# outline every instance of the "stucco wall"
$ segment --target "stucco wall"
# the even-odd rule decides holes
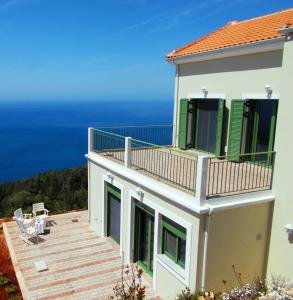
[[[241,99],[243,93],[250,93],[265,94],[265,86],[269,85],[273,88],[273,93],[280,93],[280,81],[282,61],[282,50],[270,52],[232,57],[214,60],[183,64],[177,66],[178,69],[177,96],[175,96],[175,104],[178,108],[173,111],[178,111],[180,98],[185,98],[190,94],[198,94],[202,93],[202,87],[206,87],[208,94],[225,94],[226,101],[226,105],[229,111],[231,99]],[[175,119],[178,122],[179,117],[177,112]]]
[[[188,285],[191,289],[195,289],[196,279],[196,274],[198,251],[198,242],[200,219],[197,215],[180,208],[180,209],[169,202],[168,199],[163,199],[154,194],[149,191],[143,190],[145,199],[152,202],[156,207],[156,212],[158,207],[161,208],[168,213],[170,213],[183,220],[191,225],[191,237],[190,262],[189,264],[190,268],[188,275],[189,279],[187,284],[173,275],[154,259],[154,268],[157,268],[157,275],[154,284],[158,286],[156,292],[160,295],[170,296],[172,298],[176,293],[181,291],[182,287]],[[92,162],[89,163],[90,173],[90,180],[89,184],[90,194],[90,208],[91,206],[90,220],[91,226],[97,233],[102,235],[103,231],[103,224],[104,220],[103,205],[104,198],[103,191],[104,178],[108,171]],[[123,205],[123,226],[121,240],[122,249],[126,258],[132,254],[129,250],[129,244],[132,242],[129,239],[129,203],[131,200],[131,193],[135,192],[138,186],[116,175],[114,175],[113,185],[119,184],[124,187],[122,191]],[[165,287],[172,282],[172,288]]]
[[[224,286],[221,280],[226,280],[234,286],[238,286],[231,266],[234,264],[238,272],[242,273],[244,278],[254,279],[257,276],[265,276],[271,224],[273,203],[265,203],[261,204],[248,206],[216,212],[211,215],[209,234],[208,250],[207,269],[207,289],[211,289],[215,291],[223,290]]]
[[[275,148],[277,152],[275,167],[273,187],[273,191],[276,197],[273,221],[272,234],[268,268],[268,277],[272,274],[282,274],[289,280],[293,280],[293,235],[290,239],[286,233],[284,227],[287,224],[293,224],[293,194],[291,189],[293,181],[293,177],[292,173],[293,167],[293,133],[292,135],[293,122],[293,40],[285,42],[283,62],[284,65],[281,76],[281,101],[279,105],[278,116],[278,120],[276,134]]]
[[[162,292],[158,295],[163,299],[167,299],[174,300],[180,291],[184,290],[185,286],[182,282],[178,281],[176,277],[168,272],[164,267],[159,264],[157,266],[158,277],[157,275],[157,286],[159,291],[161,291]]]

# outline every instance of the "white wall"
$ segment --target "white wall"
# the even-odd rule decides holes
[[[293,35],[292,40],[285,43],[283,61],[283,68],[281,76],[281,100],[279,104],[278,116],[275,147],[277,154],[276,159],[274,176],[273,191],[276,197],[273,221],[272,233],[268,269],[268,278],[272,274],[283,274],[289,280],[293,280],[293,235],[290,239],[286,233],[284,227],[287,224],[293,224],[293,193],[291,189],[293,182],[293,135],[292,131],[293,127]]]
[[[230,109],[230,103],[232,99],[241,99],[243,93],[265,94],[265,86],[270,85],[274,93],[279,93],[280,89],[280,80],[282,64],[282,50],[270,52],[246,55],[207,61],[203,61],[177,65],[179,78],[177,85],[177,91],[178,97],[176,102],[177,106],[176,112],[179,108],[179,102],[181,98],[186,98],[190,94],[200,94],[202,91],[202,87],[206,87],[208,92],[208,96],[212,94],[225,94],[227,108]],[[178,123],[179,119],[178,112],[176,118]]]
[[[198,255],[198,242],[200,221],[199,216],[183,209],[175,206],[166,199],[160,198],[151,191],[143,190],[144,195],[143,199],[144,203],[148,205],[154,209],[157,216],[161,217],[163,214],[187,229],[187,255],[186,272],[183,269],[178,271],[178,266],[173,263],[166,264],[162,256],[160,260],[164,264],[157,262],[154,256],[154,280],[153,284],[156,288],[156,292],[160,295],[169,296],[171,300],[175,293],[180,292],[183,287],[188,286],[192,289],[195,289],[196,281],[196,275]],[[105,215],[103,211],[104,205],[104,194],[103,190],[104,182],[108,171],[91,161],[89,165],[91,175],[89,180],[91,216],[90,222],[92,228],[100,235],[104,234],[103,228],[105,221]],[[126,180],[121,177],[114,174],[113,184],[122,188],[122,209],[123,213],[122,220],[121,252],[123,251],[126,260],[133,255],[132,249],[129,245],[133,243],[130,224],[132,212],[130,215],[132,196],[136,195],[137,186],[133,183]],[[160,234],[158,237],[158,252],[160,255]],[[173,282],[172,289],[165,288],[171,282]]]

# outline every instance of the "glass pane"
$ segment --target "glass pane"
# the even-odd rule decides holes
[[[177,237],[172,233],[166,229],[164,229],[165,237],[165,245],[164,250],[168,252],[169,254],[175,258],[176,258],[176,247]]]
[[[209,131],[208,142],[207,151],[210,152],[214,153],[216,150],[216,142],[217,126],[218,108],[218,101],[210,100],[209,105],[210,120],[209,121]]]
[[[148,242],[150,237],[150,233],[148,229],[148,219],[146,213],[145,213],[142,211],[140,211],[140,240],[139,251],[139,255],[138,259],[143,262],[147,267],[148,265],[148,259],[149,251]]]
[[[218,104],[218,100],[202,100],[198,101],[198,105],[197,136],[197,149],[206,151],[211,152],[215,152],[216,146],[216,138],[217,124]]]
[[[258,105],[259,118],[257,135],[256,152],[264,152],[268,151],[271,125],[271,120],[273,111],[273,107],[274,101],[262,100],[257,101]],[[258,160],[264,160],[266,159],[266,155],[259,155],[255,157]]]
[[[108,202],[110,207],[109,208],[110,212],[109,219],[110,217],[109,224],[109,232],[108,234],[118,243],[120,243],[120,207],[121,205],[120,200],[111,194],[109,192],[108,196],[109,202]]]
[[[178,259],[181,264],[185,265],[185,261],[186,249],[186,241],[184,240],[179,239],[179,248]]]
[[[153,268],[152,264],[153,262],[153,254],[154,232],[154,217],[143,210],[137,207],[136,210],[137,214],[139,214],[139,219],[138,217],[139,223],[135,225],[140,228],[138,229],[139,235],[137,239],[138,255],[137,260],[141,261],[151,272]]]
[[[205,101],[199,101],[198,104],[198,108],[197,135],[197,149],[203,150],[207,151],[208,137],[207,133],[208,131],[208,127],[209,113],[207,109],[206,108]]]

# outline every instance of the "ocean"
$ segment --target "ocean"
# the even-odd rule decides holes
[[[93,127],[127,125],[145,125],[172,124],[173,105],[172,100],[142,101],[78,101],[73,101],[0,101],[0,183],[30,177],[40,172],[80,166],[86,163],[85,155],[87,151],[87,127]]]

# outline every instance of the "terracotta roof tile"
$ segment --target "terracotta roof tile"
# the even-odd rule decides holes
[[[167,58],[172,58],[191,54],[204,52],[243,44],[276,38],[283,35],[277,31],[293,23],[293,8],[291,8],[286,10],[240,22],[234,21],[230,22],[224,26],[192,42],[182,47],[167,54]]]

